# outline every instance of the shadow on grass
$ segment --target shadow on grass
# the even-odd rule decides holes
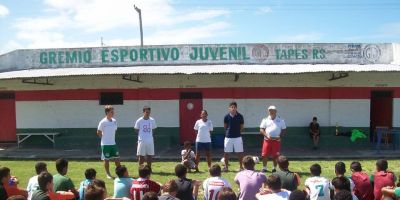
[[[168,176],[175,176],[175,173],[173,172],[157,171],[153,171],[152,173],[153,175]]]
[[[295,172],[297,173],[302,177],[311,177],[311,173],[309,172]]]

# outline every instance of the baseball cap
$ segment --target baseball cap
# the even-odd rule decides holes
[[[277,110],[276,106],[272,105],[271,104],[268,108],[268,110]]]

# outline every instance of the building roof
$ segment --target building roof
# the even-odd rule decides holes
[[[301,64],[265,65],[246,65],[230,64],[228,65],[189,65],[167,66],[139,66],[117,67],[82,68],[62,68],[36,69],[13,71],[0,73],[0,79],[4,80],[7,79],[36,78],[57,77],[80,76],[113,75],[134,75],[155,74],[153,75],[192,74],[292,74],[307,73],[330,72],[400,72],[400,65],[396,64],[371,64],[367,65],[353,64]]]

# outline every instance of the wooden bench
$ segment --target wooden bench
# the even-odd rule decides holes
[[[18,147],[19,148],[21,143],[28,139],[29,137],[34,136],[43,136],[47,138],[47,139],[53,143],[53,148],[55,148],[55,136],[59,135],[61,133],[56,132],[50,133],[40,132],[42,133],[17,133],[17,137]]]

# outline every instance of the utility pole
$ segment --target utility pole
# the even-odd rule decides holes
[[[141,45],[143,48],[143,33],[142,24],[141,9],[140,9],[135,5],[134,4],[134,9],[138,12],[139,16],[140,33],[141,41]]]

